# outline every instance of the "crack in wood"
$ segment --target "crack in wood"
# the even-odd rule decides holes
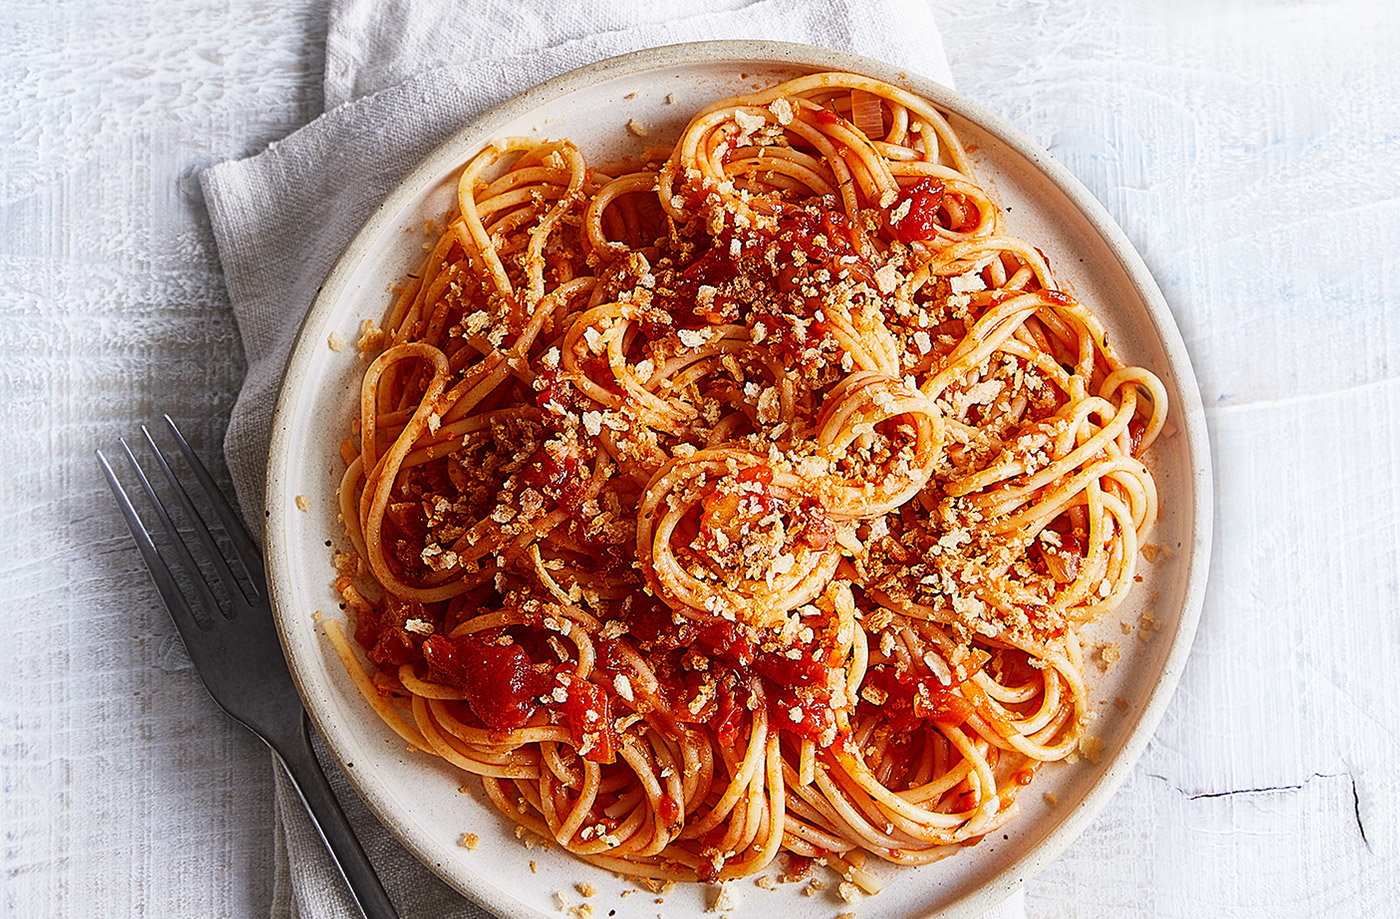
[[[1353,800],[1354,815],[1362,840],[1368,851],[1373,851],[1370,841],[1367,836],[1366,829],[1361,816],[1361,804],[1355,776],[1349,772],[1347,774],[1350,779],[1351,788]]]
[[[1368,851],[1373,851],[1361,814],[1361,802],[1355,776],[1349,769],[1339,773],[1314,773],[1298,784],[1226,790],[1217,792],[1205,792],[1191,793],[1181,788],[1164,776],[1156,773],[1147,773],[1148,777],[1160,780],[1189,801],[1271,793],[1300,791],[1315,779],[1347,778],[1351,788],[1353,803],[1353,816],[1362,840]]]
[[[1159,779],[1191,801],[1205,799],[1221,798],[1242,795],[1248,795],[1301,790],[1314,779],[1348,777],[1351,781],[1355,793],[1355,781],[1350,772],[1339,773],[1314,773],[1302,782],[1297,784],[1226,790],[1217,792],[1203,792],[1191,793],[1177,786],[1164,776],[1148,772],[1149,777]]]

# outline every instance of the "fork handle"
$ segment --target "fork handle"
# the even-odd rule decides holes
[[[366,919],[398,919],[398,914],[346,817],[315,755],[310,741],[309,726],[303,713],[301,729],[291,738],[275,748],[291,780]]]

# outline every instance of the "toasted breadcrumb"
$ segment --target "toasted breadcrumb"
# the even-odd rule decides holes
[[[1148,562],[1155,565],[1163,563],[1174,556],[1174,552],[1167,546],[1158,544],[1146,544],[1141,547],[1141,553]]]
[[[1102,672],[1106,672],[1110,666],[1119,660],[1121,656],[1119,645],[1115,642],[1100,645],[1098,649],[1098,662],[1099,668]]]
[[[539,848],[543,843],[542,839],[532,831],[522,826],[515,827],[515,834],[524,844],[529,849]]]
[[[733,909],[737,902],[728,887],[722,884],[717,884],[709,886],[706,892],[707,896],[706,912],[724,912]]]
[[[360,329],[360,336],[357,342],[357,349],[361,355],[366,355],[378,350],[382,347],[384,339],[384,332],[371,319],[365,319],[362,323]]]

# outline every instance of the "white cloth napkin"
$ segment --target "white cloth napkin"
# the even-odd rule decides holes
[[[338,0],[331,9],[326,51],[325,115],[254,157],[213,166],[200,177],[248,364],[247,376],[232,416],[224,448],[240,502],[254,519],[261,504],[269,424],[276,388],[302,317],[337,257],[374,208],[408,170],[456,130],[489,107],[549,77],[600,59],[650,46],[720,38],[778,39],[841,48],[875,57],[952,85],[938,30],[924,0],[692,0],[524,2],[520,0]],[[352,900],[281,768],[274,767],[277,806],[273,919],[325,919],[357,916]],[[404,917],[484,917],[489,914],[448,888],[404,850],[369,813],[329,761],[327,770],[360,838]],[[988,916],[1006,919],[1025,915],[1019,895]]]

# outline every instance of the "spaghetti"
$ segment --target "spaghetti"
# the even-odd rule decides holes
[[[715,104],[696,114],[671,151],[644,151],[636,168],[604,175],[569,142],[508,139],[492,144],[462,168],[456,213],[364,349],[377,353],[365,372],[339,500],[353,551],[340,557],[337,586],[354,618],[353,641],[332,621],[326,631],[369,703],[410,744],[479,777],[495,807],[520,826],[608,870],[650,878],[715,880],[757,872],[781,851],[826,861],[869,892],[866,853],[901,865],[931,862],[1005,824],[1039,765],[1071,755],[1084,734],[1086,695],[1077,629],[1118,605],[1132,584],[1138,547],[1157,514],[1154,481],[1139,458],[1162,429],[1168,402],[1160,381],[1116,357],[1096,316],[1059,289],[1041,252],[1003,230],[1003,214],[973,178],[963,146],[933,105],[894,86],[851,74],[823,72]]]

